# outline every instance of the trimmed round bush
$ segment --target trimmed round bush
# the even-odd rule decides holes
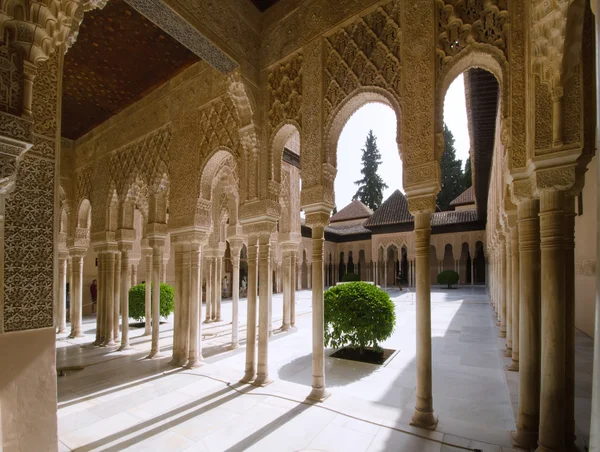
[[[388,294],[383,290],[374,285],[363,282],[350,282],[332,287],[324,293],[325,343],[329,347],[339,348],[347,346],[358,348],[362,354],[367,346],[377,348],[379,343],[387,339],[393,332],[396,320],[395,307]]]
[[[457,272],[450,270],[446,270],[439,273],[437,277],[438,284],[446,284],[448,289],[451,289],[453,284],[457,284],[459,280],[459,275]]]
[[[132,287],[129,292],[129,317],[134,319],[139,322],[144,321],[145,319],[145,298],[146,284],[142,283]],[[161,283],[160,288],[160,317],[167,318],[174,310],[174,289],[170,284]]]

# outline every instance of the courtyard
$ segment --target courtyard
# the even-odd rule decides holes
[[[281,332],[282,295],[273,295],[273,332],[269,347],[269,365],[273,383],[263,389],[238,383],[244,364],[245,321],[240,323],[240,349],[230,350],[231,328],[231,300],[223,300],[223,322],[202,325],[204,365],[196,370],[171,367],[172,321],[161,325],[160,344],[163,358],[145,359],[150,349],[150,337],[142,335],[144,329],[131,329],[132,350],[118,353],[117,348],[91,346],[95,336],[95,317],[84,318],[85,337],[74,340],[59,336],[57,343],[57,367],[84,366],[84,370],[70,370],[58,378],[58,420],[59,450],[92,451],[150,450],[155,451],[296,451],[300,450],[337,451],[445,451],[475,450],[504,452],[512,450],[510,432],[514,428],[517,405],[517,374],[504,371],[510,359],[503,357],[504,341],[498,338],[498,328],[485,288],[476,286],[449,290],[432,289],[433,397],[439,424],[435,431],[409,427],[415,399],[415,293],[408,291],[389,290],[396,307],[397,321],[394,335],[382,345],[397,351],[383,366],[347,361],[330,357],[332,350],[326,352],[326,383],[332,395],[321,404],[305,403],[311,388],[311,291],[296,292],[296,331]],[[577,370],[576,395],[578,443],[588,441],[592,374],[592,340],[578,331],[576,366]],[[240,301],[240,321],[246,318],[246,299]]]

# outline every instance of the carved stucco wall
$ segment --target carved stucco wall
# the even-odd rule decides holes
[[[3,311],[5,332],[49,327],[53,327],[54,271],[54,249],[55,227],[54,223],[56,158],[57,142],[57,112],[60,87],[62,56],[56,51],[40,68],[34,85],[33,98],[33,114],[35,122],[33,141],[34,146],[24,156],[18,167],[16,188],[6,201],[6,214],[4,252],[4,304]]]

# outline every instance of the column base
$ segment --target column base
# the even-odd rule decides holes
[[[416,408],[411,420],[410,425],[412,426],[429,429],[430,430],[435,430],[437,426],[438,422],[438,417],[434,415],[433,411],[427,412],[421,411]]]
[[[206,324],[213,323],[213,320],[211,319],[207,319],[202,323]]]
[[[116,345],[115,341],[112,339],[111,339],[102,344],[102,346],[104,346],[111,347]]]
[[[506,331],[500,331],[498,335],[498,337],[502,338],[506,338]]]
[[[60,328],[57,330],[57,334],[62,334],[67,332],[66,325],[64,328]]]
[[[268,386],[270,384],[274,382],[270,379],[268,375],[258,375],[255,380],[251,383],[253,386],[262,387]]]
[[[244,376],[239,382],[245,384],[251,384],[254,380],[256,378],[256,374],[253,372],[249,372],[247,371]]]
[[[218,317],[213,321],[218,322],[222,322],[222,318],[220,317]]]
[[[524,430],[511,431],[511,437],[513,445],[522,449],[531,450],[537,446],[538,432],[532,432]]]
[[[288,331],[290,329],[290,325],[288,324],[282,324],[282,326],[280,328],[281,331]]]
[[[67,337],[72,339],[74,338],[78,338],[85,337],[85,335],[80,332],[71,332],[71,334]]]
[[[122,344],[119,348],[119,351],[124,351],[131,350],[132,348],[132,346],[128,343],[124,343],[126,344]]]
[[[203,366],[204,364],[200,358],[193,358],[189,360],[188,359],[187,365],[184,366],[187,368],[197,368]]]
[[[164,358],[164,355],[158,351],[151,351],[149,355],[145,358],[148,359],[160,359]]]
[[[511,364],[507,366],[506,365],[506,370],[513,372],[518,372],[519,370],[519,362],[513,360]]]
[[[508,358],[511,358],[512,356],[512,348],[507,348],[504,352],[504,356]]]
[[[185,358],[181,356],[173,356],[172,360],[168,363],[171,365],[177,367],[184,367],[188,361],[187,358]]]
[[[141,336],[150,336],[151,334],[151,330],[147,330],[149,331],[144,331],[143,335]]]
[[[230,345],[230,349],[233,350],[238,349],[239,347],[239,343],[235,342]]]
[[[316,402],[322,402],[326,399],[331,395],[329,391],[324,387],[313,387],[311,393],[307,396],[307,400],[313,401]]]

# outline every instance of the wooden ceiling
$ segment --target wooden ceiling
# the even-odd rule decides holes
[[[252,3],[262,12],[263,12],[270,7],[279,1],[280,0],[252,0]]]
[[[475,183],[475,194],[477,202],[477,208],[480,220],[485,220],[487,213],[487,202],[494,147],[498,105],[499,85],[494,75],[484,69],[470,69],[468,75],[470,98],[470,104],[466,107],[471,109],[471,116],[473,135]]]
[[[71,139],[77,139],[115,114],[139,100],[146,94],[165,82],[182,70],[199,60],[199,58],[128,5],[122,0],[110,0],[104,8],[86,13],[76,42],[65,56],[63,81],[62,136]]]

